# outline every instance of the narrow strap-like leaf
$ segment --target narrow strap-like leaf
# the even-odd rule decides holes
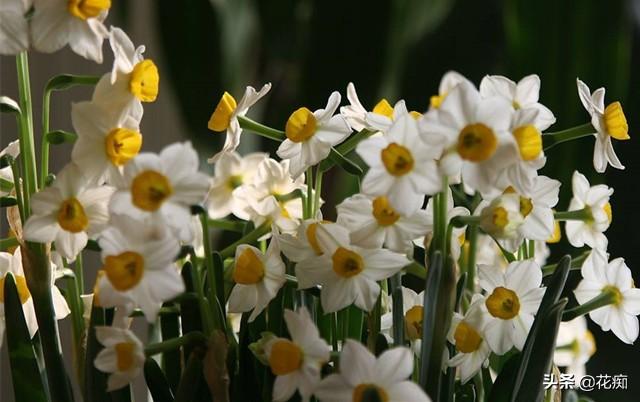
[[[144,365],[144,376],[149,390],[154,402],[173,402],[174,398],[173,393],[167,378],[161,368],[153,358],[147,358]]]

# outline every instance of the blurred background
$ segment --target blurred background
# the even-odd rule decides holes
[[[621,100],[629,120],[631,141],[615,143],[616,151],[627,168],[625,172],[609,169],[605,175],[596,175],[592,165],[593,139],[587,138],[553,148],[543,173],[564,183],[559,208],[566,209],[570,196],[570,176],[576,168],[589,177],[592,183],[605,182],[616,189],[612,199],[614,221],[608,232],[611,257],[625,257],[638,283],[640,279],[640,206],[636,186],[640,178],[636,127],[640,127],[640,0],[486,0],[339,0],[141,0],[131,1],[115,0],[107,24],[121,26],[136,44],[146,44],[146,55],[159,65],[161,77],[160,96],[155,104],[146,104],[142,128],[145,151],[157,151],[172,141],[191,140],[200,152],[205,172],[213,173],[204,161],[221,147],[225,136],[207,130],[207,120],[225,89],[239,99],[246,85],[260,86],[266,82],[274,83],[271,93],[251,111],[254,119],[281,129],[290,113],[300,105],[315,109],[323,107],[331,91],[339,90],[346,104],[345,88],[348,82],[354,82],[364,106],[372,106],[383,96],[392,103],[405,98],[410,110],[426,110],[430,96],[436,93],[441,75],[452,68],[478,83],[485,74],[503,74],[515,80],[536,72],[542,79],[541,102],[552,109],[558,121],[549,131],[556,131],[589,121],[579,101],[574,80],[579,77],[593,89],[603,86],[607,89],[606,101]],[[627,374],[628,391],[593,391],[588,395],[597,401],[637,402],[640,391],[640,347],[622,344],[617,338],[590,324],[599,350],[587,366],[589,374]],[[66,49],[53,55],[35,54],[30,55],[35,119],[41,117],[41,92],[49,78],[59,73],[102,74],[111,68],[112,54],[105,43],[103,66],[86,61]],[[70,103],[90,98],[91,89],[79,88],[53,95],[51,128],[71,131]],[[333,216],[332,206],[343,199],[353,184],[351,179],[336,169],[325,179],[341,185],[325,185],[326,215]],[[14,58],[0,56],[0,94],[17,98]],[[0,401],[13,401],[6,356],[6,345],[0,355]],[[247,133],[242,138],[241,153],[259,149],[275,152],[275,144]],[[4,115],[0,121],[0,145],[4,146],[17,137],[15,121]],[[70,146],[53,146],[51,171],[57,171],[69,160]],[[570,249],[564,243],[554,248],[553,259]],[[577,282],[580,273],[572,273],[572,281]],[[68,331],[62,322],[63,342]]]

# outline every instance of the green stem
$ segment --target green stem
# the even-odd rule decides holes
[[[145,355],[148,357],[168,351],[179,348],[185,345],[196,343],[206,344],[207,338],[203,333],[199,332],[191,332],[187,334],[180,337],[161,342],[151,344],[145,347]]]
[[[614,304],[619,300],[618,290],[608,290],[604,289],[601,294],[583,304],[567,310],[562,315],[562,321],[570,321],[577,317],[584,315],[599,308],[609,305]]]
[[[244,244],[254,243],[255,241],[269,232],[271,228],[271,221],[267,220],[257,228],[232,244],[228,246],[220,252],[221,257],[224,259],[234,256],[235,250],[239,245]]]
[[[242,221],[235,221],[223,219],[208,219],[208,223],[209,227],[211,227],[222,230],[234,232],[238,232],[243,233],[246,223]]]
[[[571,260],[571,270],[580,270],[583,263],[590,254],[590,251],[588,251]],[[554,273],[558,265],[559,264],[549,264],[542,267],[543,276],[548,276]]]
[[[331,339],[333,353],[338,351],[338,341],[337,318],[337,312],[336,314],[335,312],[330,314],[330,323]]]
[[[313,181],[312,171],[312,167],[307,168],[305,179],[307,186],[307,192],[306,201],[304,205],[304,219],[308,219],[312,218],[313,192],[312,179]]]
[[[78,289],[77,279],[75,275],[65,277],[67,280],[67,287],[66,300],[71,312],[72,331],[73,341],[73,352],[74,364],[79,384],[84,384],[84,349],[82,343],[83,339],[84,325],[83,311],[84,309]]]
[[[401,273],[397,273],[391,277],[390,281],[391,283],[391,289],[393,304],[392,303],[393,336],[395,346],[404,346],[404,317]]]
[[[322,182],[323,172],[318,169],[316,169],[315,183],[314,188],[314,196],[312,205],[312,209],[311,218],[315,218],[320,207],[320,202],[322,186]]]
[[[48,174],[49,160],[49,142],[46,134],[49,133],[49,122],[51,90],[45,90],[43,97],[42,126],[41,158],[40,183],[39,181],[40,188],[44,188],[46,178]]]
[[[528,256],[532,259],[535,258],[535,240],[529,240],[529,252]]]
[[[448,255],[447,244],[448,243],[447,236],[451,233],[448,229],[449,224],[448,223],[447,215],[448,209],[448,179],[445,175],[442,180],[442,191],[439,197],[439,217],[438,219],[440,227],[439,228],[439,243],[443,258],[447,258],[449,254]]]
[[[26,218],[24,206],[24,200],[23,195],[24,187],[20,185],[20,177],[16,161],[12,161],[10,166],[11,166],[12,173],[14,178],[14,188],[16,193],[16,197],[18,204],[19,214],[22,222],[26,222]]]
[[[220,329],[223,327],[222,322],[222,317],[219,317],[217,304],[224,305],[224,295],[218,295],[216,290],[221,285],[217,283],[217,277],[214,271],[213,257],[213,253],[211,250],[211,240],[209,237],[209,218],[206,211],[200,214],[200,222],[202,225],[202,241],[204,248],[204,262],[207,273],[209,288],[209,296],[208,294],[210,310],[213,312],[213,329]]]
[[[591,136],[597,132],[590,122],[585,124],[560,131],[551,133],[547,133],[542,136],[543,140],[543,146],[545,151],[550,149],[559,144],[569,141],[589,136]]]
[[[20,156],[22,163],[22,168],[24,192],[23,197],[25,218],[28,218],[30,214],[30,196],[37,191],[37,170],[35,158],[32,106],[27,52],[22,52],[16,57],[19,86],[20,107],[22,112],[20,118]]]
[[[16,237],[10,237],[8,238],[0,239],[0,251],[7,251],[10,247],[14,247],[18,245],[19,243]]]
[[[268,138],[272,140],[279,141],[283,141],[286,137],[285,132],[280,130],[275,129],[264,125],[254,121],[244,116],[237,116],[241,128],[251,131],[263,137]]]
[[[591,210],[588,206],[584,208],[579,210],[566,211],[554,212],[554,218],[560,221],[573,220],[577,220],[586,221],[592,218]]]
[[[413,261],[408,265],[403,268],[403,269],[406,273],[410,274],[424,280],[426,278],[427,272],[427,271],[424,266],[415,261]]]
[[[469,231],[469,250],[467,258],[467,276],[466,287],[473,295],[475,292],[476,260],[478,237],[478,226],[474,224],[469,226],[468,233]]]
[[[477,225],[481,222],[481,217],[479,216],[475,216],[471,215],[473,216],[457,216],[452,218],[451,220],[451,224],[456,227],[461,227],[468,226]]]

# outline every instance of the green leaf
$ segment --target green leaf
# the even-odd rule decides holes
[[[149,390],[154,402],[173,402],[174,400],[173,392],[165,375],[161,368],[153,358],[147,358],[144,365],[144,376]]]
[[[503,365],[494,383],[488,398],[487,400],[493,402],[509,402],[515,380],[520,364],[520,354],[518,353],[511,356]]]
[[[436,305],[438,297],[443,268],[442,265],[442,257],[439,252],[435,252],[431,259],[427,276],[424,295],[423,307],[423,314],[422,341],[420,365],[419,384],[425,390],[427,386],[427,380],[432,371],[440,371],[440,367],[431,367],[431,358],[433,346],[434,334],[438,325],[436,321]]]
[[[14,184],[12,181],[4,179],[5,178],[0,178],[0,190],[4,192],[9,192],[14,188]]]
[[[105,310],[94,305],[91,310],[90,322],[87,334],[87,344],[85,358],[85,380],[83,398],[85,401],[98,402],[111,402],[111,398],[106,391],[107,387],[107,375],[94,367],[94,359],[102,348],[96,337],[95,330],[95,326],[102,326],[107,324],[105,314]]]
[[[518,388],[515,388],[511,399],[512,402],[536,402],[542,399],[544,391],[543,382],[544,378],[544,374],[549,372],[553,359],[556,338],[563,311],[568,301],[565,297],[552,306],[539,325],[539,330],[534,338],[531,355],[536,357],[527,362],[522,380]]]
[[[6,331],[9,354],[9,362],[11,368],[14,392],[16,401],[21,400],[33,402],[44,402],[48,400],[40,371],[36,354],[25,319],[14,276],[9,272],[4,278],[4,307],[6,324]]]
[[[365,129],[349,137],[347,140],[335,147],[335,151],[339,154],[345,157],[351,152],[355,149],[358,143],[372,135],[375,132]],[[329,157],[320,163],[319,168],[321,172],[325,172],[332,168],[336,163],[337,161]]]
[[[72,87],[82,85],[96,85],[101,77],[97,76],[75,75],[67,74],[63,74],[54,77],[49,80],[45,88],[46,92],[57,90],[65,90]]]
[[[46,140],[51,144],[55,145],[59,145],[65,143],[74,143],[78,137],[76,133],[69,132],[62,130],[56,130],[50,132],[46,134]]]
[[[181,354],[179,349],[175,349],[164,352],[162,355],[162,364],[166,377],[165,381],[170,385],[171,390],[175,391],[180,380],[182,364]],[[160,320],[162,339],[164,341],[177,338],[180,336],[180,331],[179,314],[165,314],[160,316]],[[145,378],[147,375],[146,367],[147,363],[145,363]],[[172,305],[173,304],[165,303],[166,304]]]
[[[15,197],[9,196],[3,196],[5,197],[0,197],[0,207],[3,208],[14,206],[18,204],[17,200]]]
[[[345,172],[354,176],[360,177],[364,174],[362,170],[357,164],[341,154],[334,148],[332,148],[329,155],[329,159],[333,161],[337,165],[341,167]]]
[[[4,96],[0,96],[0,112],[5,113],[12,113],[21,114],[21,110],[17,102],[10,98],[11,97]]]

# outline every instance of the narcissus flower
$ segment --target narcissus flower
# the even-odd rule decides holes
[[[545,291],[545,287],[541,287],[542,272],[538,264],[531,260],[524,260],[510,263],[504,272],[500,266],[479,266],[480,285],[488,293],[481,308],[485,314],[484,337],[493,352],[500,355],[505,353],[515,346],[518,350],[522,349]]]
[[[350,135],[351,129],[341,114],[333,115],[340,104],[341,97],[338,92],[333,92],[329,98],[326,107],[313,112],[306,107],[302,107],[293,112],[287,121],[285,128],[286,139],[282,142],[277,151],[278,157],[289,160],[292,177],[296,178],[300,175],[309,167],[317,164],[329,155],[331,147],[340,143]]]
[[[206,203],[209,217],[213,219],[222,218],[232,213],[238,218],[246,220],[250,218],[246,211],[247,206],[245,200],[238,196],[238,191],[239,187],[252,183],[260,163],[267,159],[268,155],[264,153],[253,153],[241,156],[235,152],[226,152],[221,155],[215,165],[215,171]]]
[[[280,256],[280,252],[276,241],[271,241],[265,254],[253,246],[244,244],[236,247],[235,261],[233,272],[233,280],[235,284],[229,298],[229,311],[233,313],[240,313],[252,311],[248,322],[252,322],[257,317],[277,294],[286,281],[285,276],[285,266]]]
[[[476,88],[464,81],[453,88],[439,107],[425,115],[420,124],[422,138],[444,138],[444,152],[439,162],[439,166],[444,174],[455,180],[461,175],[465,184],[482,193],[487,193],[496,187],[497,178],[503,169],[517,160],[517,150],[513,136],[509,131],[513,109],[508,101],[501,97],[482,98]]]
[[[96,86],[92,100],[103,105],[107,109],[133,109],[133,115],[142,115],[142,107],[141,102],[154,102],[158,95],[160,78],[157,67],[152,60],[143,58],[144,46],[135,47],[125,32],[118,28],[112,26],[109,35],[109,41],[114,54],[114,62],[111,73],[103,76]]]
[[[95,182],[85,177],[77,166],[69,163],[58,175],[53,185],[42,190],[34,195],[31,200],[32,215],[27,221],[24,228],[24,236],[26,240],[43,243],[55,242],[55,248],[65,259],[74,260],[79,252],[86,246],[89,237],[99,233],[106,225],[109,219],[108,202],[113,193],[113,188],[108,186],[96,186]]]
[[[121,173],[122,167],[138,154],[142,145],[142,137],[139,126],[142,117],[141,110],[106,108],[97,103],[89,102],[80,102],[72,105],[72,122],[78,137],[74,144],[71,156],[73,162],[82,169],[83,174],[99,183],[106,179],[110,182]]]
[[[585,176],[575,171],[572,178],[572,183],[573,197],[569,206],[570,211],[585,210],[585,218],[582,220],[570,220],[565,223],[565,229],[568,240],[575,247],[583,247],[585,244],[592,248],[607,249],[608,241],[607,237],[602,233],[608,229],[612,220],[612,209],[609,201],[610,197],[613,193],[613,189],[604,185],[599,185],[591,186]]]
[[[410,263],[404,255],[384,249],[366,249],[351,244],[349,240],[344,240],[344,232],[330,225],[318,225],[315,230],[316,239],[322,254],[305,260],[304,270],[300,269],[296,270],[299,288],[304,289],[317,285],[322,285],[321,298],[322,307],[325,313],[335,312],[354,303],[358,307],[366,311],[371,311],[380,293],[380,288],[377,282],[388,278]]]
[[[0,177],[3,181],[0,187],[0,196],[4,196],[10,193],[15,186],[13,173],[11,166],[7,166],[0,169]],[[0,157],[3,157],[5,155],[9,155],[15,160],[18,156],[20,152],[20,147],[19,140],[15,140],[8,144],[5,148],[0,151]]]
[[[533,74],[523,78],[517,83],[506,77],[498,75],[487,75],[482,80],[479,88],[481,96],[486,98],[496,96],[500,96],[508,100],[516,111],[531,109],[536,110],[535,119],[532,123],[541,131],[545,130],[550,126],[555,123],[556,119],[550,109],[539,103],[540,79],[537,75]]]
[[[122,177],[116,184],[117,190],[112,197],[110,208],[115,213],[128,215],[134,218],[140,215],[153,215],[156,219],[160,218],[175,231],[176,235],[183,241],[189,243],[193,238],[193,231],[190,223],[191,213],[189,208],[193,205],[198,205],[203,202],[209,189],[210,183],[208,176],[198,171],[198,156],[190,142],[172,144],[164,148],[159,154],[149,153],[141,153],[129,162],[124,168]]]
[[[0,252],[0,347],[5,336],[3,336],[6,324],[5,322],[4,299],[4,282],[7,274],[12,272],[21,303],[25,320],[31,337],[37,332],[38,326],[32,299],[31,294],[28,288],[22,263],[21,247],[17,247],[12,254],[4,252]],[[54,311],[55,319],[60,320],[65,318],[70,314],[70,310],[64,297],[58,288],[55,284],[58,275],[51,275],[51,294]],[[55,272],[62,267],[57,266],[52,262],[51,270]]]
[[[328,225],[333,228],[332,233],[344,242],[349,242],[349,231],[341,225],[327,221],[312,219],[301,221],[295,236],[287,233],[278,234],[276,237],[281,250],[287,258],[296,263],[296,270],[304,270],[305,261],[316,256],[324,254],[317,240],[317,228],[321,225]]]
[[[427,402],[431,400],[418,385],[408,379],[413,371],[413,354],[408,348],[398,347],[386,350],[377,358],[359,342],[348,339],[340,355],[340,373],[330,375],[322,380],[314,394],[322,402],[342,402],[346,401],[361,402],[368,400],[375,400],[388,402],[395,401]]]
[[[132,331],[124,328],[100,326],[95,328],[96,332],[96,339],[105,347],[98,354],[94,360],[94,364],[97,369],[109,374],[106,391],[110,392],[121,388],[127,385],[140,375],[145,361],[144,346]]]
[[[421,346],[423,314],[424,292],[417,293],[410,288],[402,287],[402,296],[404,320],[404,332],[405,336],[411,343],[413,351],[418,355],[420,354]],[[381,316],[381,331],[389,341],[389,343],[393,342],[392,330],[393,326],[393,312],[390,311]],[[391,311],[394,302],[392,298],[390,309]]]
[[[233,96],[225,91],[210,118],[208,124],[208,128],[213,131],[220,132],[226,131],[226,138],[222,150],[207,161],[214,164],[224,153],[232,152],[236,150],[240,142],[240,138],[242,133],[242,129],[238,120],[238,116],[245,116],[250,108],[263,97],[268,93],[271,88],[271,83],[266,83],[258,92],[251,86],[246,87],[243,97],[237,103]]]
[[[404,253],[411,247],[411,241],[427,233],[428,222],[427,211],[419,209],[407,216],[395,210],[393,206],[385,196],[372,197],[362,194],[357,194],[348,198],[336,207],[338,214],[337,223],[349,229],[352,243],[367,248],[379,248],[383,245],[393,251]]]
[[[320,372],[321,366],[330,360],[330,348],[326,341],[320,337],[319,332],[305,307],[303,307],[296,312],[285,310],[284,317],[291,339],[274,337],[269,340],[264,347],[266,356],[272,373],[276,376],[273,388],[273,400],[277,402],[289,400],[297,389],[304,401],[308,401],[321,379]]]
[[[438,109],[441,105],[449,93],[459,84],[463,82],[469,85],[473,85],[468,79],[459,73],[455,71],[449,71],[444,74],[440,82],[438,90],[438,94],[431,96],[430,101],[430,110]]]
[[[0,54],[7,55],[14,55],[28,49],[29,45],[29,28],[27,19],[25,15],[32,5],[33,0],[4,0],[0,6],[0,19],[3,23],[0,27]]]
[[[465,383],[471,379],[482,367],[488,366],[488,358],[491,352],[488,344],[484,338],[483,332],[484,324],[484,315],[482,309],[484,299],[479,295],[474,295],[471,305],[464,315],[455,312],[453,317],[448,335],[449,342],[455,346],[456,354],[448,360],[449,367],[457,367],[459,370],[461,382]]]
[[[619,339],[628,344],[633,344],[638,337],[639,331],[638,315],[640,314],[640,290],[635,287],[631,272],[623,258],[617,258],[609,262],[607,253],[603,250],[593,249],[581,268],[583,279],[574,291],[577,302],[583,304],[605,292],[608,292],[613,295],[613,303],[594,310],[589,313],[590,318],[605,331],[611,330]]]
[[[507,240],[512,240],[519,237],[519,230],[524,220],[521,208],[521,201],[519,196],[514,193],[506,193],[497,197],[490,202],[483,200],[478,206],[476,211],[480,211],[480,221],[479,225],[482,230],[496,239]]]
[[[103,23],[111,6],[111,0],[33,0],[34,12],[30,22],[31,29],[30,33],[33,47],[39,51],[49,53],[57,51],[68,44],[74,52],[83,57],[102,64],[102,46],[104,39],[108,36],[108,32]]]
[[[237,197],[246,203],[246,213],[254,223],[256,227],[269,220],[275,224],[279,230],[285,233],[295,233],[303,214],[302,198],[281,199],[280,197],[290,194],[295,190],[306,191],[303,175],[293,180],[289,171],[289,160],[279,162],[273,159],[267,158],[260,163],[252,184],[238,188]]]
[[[180,247],[177,240],[165,225],[149,216],[141,220],[122,215],[112,215],[110,227],[101,234],[98,241],[101,248],[104,275],[98,278],[98,286],[100,305],[105,307],[126,306],[139,307],[149,322],[154,322],[162,303],[184,292],[184,284],[174,261],[179,252]]]
[[[621,105],[618,101],[611,103],[605,107],[604,101],[605,91],[604,87],[599,88],[592,93],[587,85],[579,79],[577,79],[578,94],[583,105],[591,117],[591,124],[596,129],[593,161],[594,167],[597,172],[602,173],[606,170],[607,164],[617,169],[624,169],[613,148],[611,139],[622,140],[629,140],[628,125],[626,118]]]
[[[585,365],[593,354],[597,351],[594,337],[587,327],[587,321],[584,316],[580,316],[568,322],[561,322],[556,340],[556,347],[553,358],[555,365],[566,368],[566,372],[580,377],[586,374],[586,369]]]
[[[418,132],[418,125],[415,119],[407,114],[394,121],[388,132],[383,136],[369,138],[359,143],[356,150],[369,167],[368,171],[362,183],[362,192],[373,197],[384,195],[397,211],[407,215],[414,213],[421,205],[425,194],[434,194],[441,190],[442,182],[438,168],[435,160],[439,155],[441,148],[437,143],[426,143],[431,140],[427,138],[420,138]]]

